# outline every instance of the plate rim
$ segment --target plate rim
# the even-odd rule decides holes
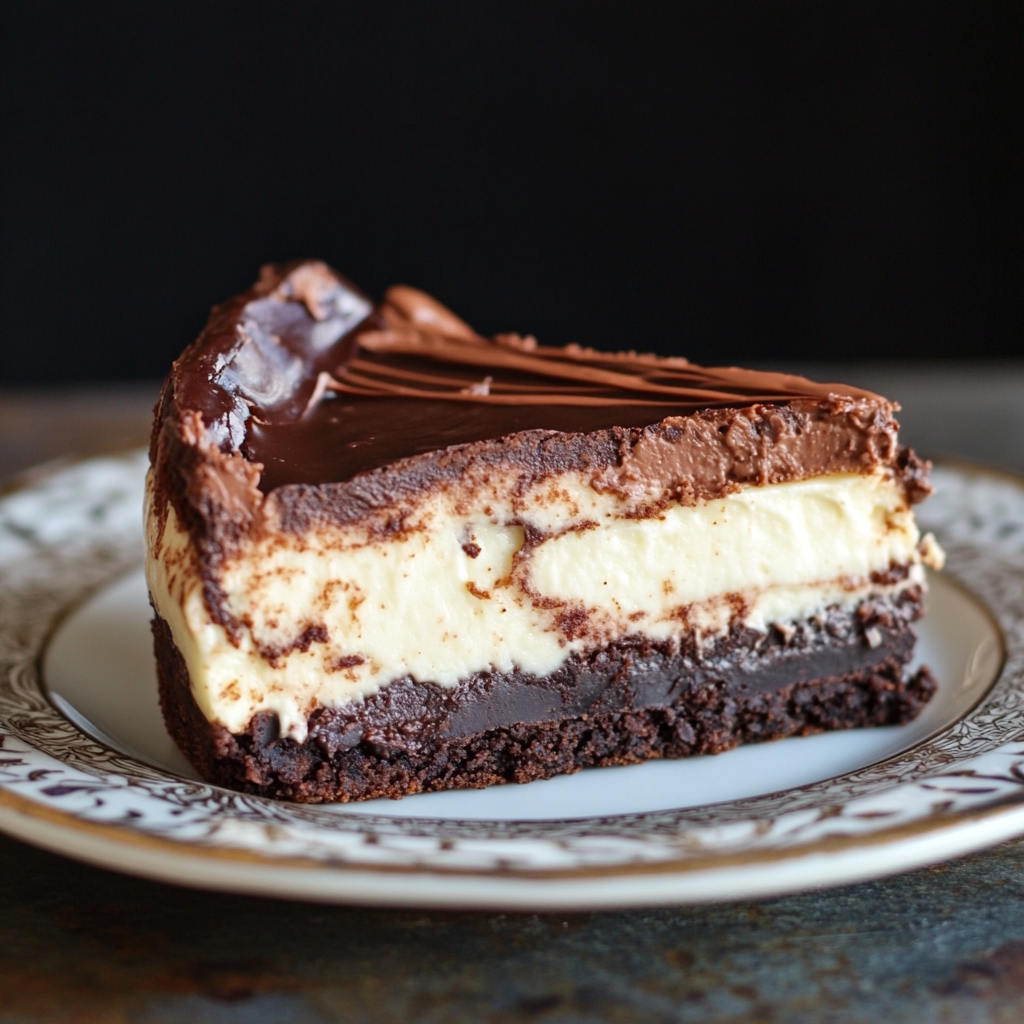
[[[387,907],[456,908],[470,910],[605,910],[765,898],[870,881],[978,852],[1024,834],[1024,800],[1013,800],[976,812],[876,832],[853,843],[836,839],[833,849],[803,847],[770,857],[728,863],[716,856],[705,865],[653,865],[615,870],[600,869],[542,874],[467,872],[421,868],[401,869],[267,859],[239,850],[211,850],[83,822],[56,811],[41,815],[39,806],[26,798],[0,791],[0,831],[54,853],[120,873],[192,888],[276,898]],[[828,870],[784,877],[785,869],[822,859],[858,856],[864,849],[888,851],[887,864],[862,859],[846,868],[838,879]],[[72,853],[62,844],[70,830],[101,841]],[[691,884],[711,874],[727,877],[731,891]],[[144,854],[127,864],[123,858],[126,842]],[[19,823],[22,815],[34,824],[54,818],[52,831]],[[183,878],[179,867],[198,866],[199,872]],[[938,847],[932,840],[951,835],[957,841]],[[614,889],[607,884],[625,880],[635,884]],[[465,886],[485,882],[491,892]],[[764,866],[782,869],[766,876]],[[286,875],[291,885],[280,884]]]

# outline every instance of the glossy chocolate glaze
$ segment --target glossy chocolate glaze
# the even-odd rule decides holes
[[[376,308],[356,287],[322,264],[307,262],[265,269],[259,282],[248,292],[215,309],[201,338],[176,362],[171,379],[177,409],[199,412],[209,439],[223,453],[238,452],[261,469],[259,488],[265,493],[287,484],[336,483],[409,457],[531,430],[585,434],[612,428],[639,428],[707,408],[742,408],[761,403],[781,404],[836,395],[888,404],[870,393],[843,385],[817,384],[799,377],[729,368],[702,368],[681,359],[538,346],[534,339],[509,334],[486,340],[428,296],[407,287],[394,287]]]

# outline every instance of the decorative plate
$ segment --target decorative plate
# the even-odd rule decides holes
[[[947,572],[932,578],[931,609],[920,630],[919,656],[934,668],[941,690],[920,718],[909,726],[831,734],[748,747],[715,757],[596,770],[538,783],[342,806],[303,806],[237,794],[199,781],[165,734],[158,712],[142,576],[141,494],[146,458],[139,452],[40,474],[0,501],[0,828],[32,843],[109,868],[188,885],[316,900],[396,905],[538,909],[606,907],[753,897],[864,880],[957,856],[1024,833],[1024,481],[974,468],[945,465],[935,470],[936,494],[918,514],[924,528],[934,530],[949,555]]]

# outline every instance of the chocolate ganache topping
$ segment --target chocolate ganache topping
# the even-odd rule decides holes
[[[321,262],[265,266],[255,287],[215,309],[206,330],[176,363],[170,380],[178,409],[198,412],[209,441],[226,454],[240,451],[249,462],[262,466],[259,487],[265,494],[284,485],[341,482],[400,459],[531,430],[581,434],[613,428],[641,428],[702,409],[741,408],[839,396],[889,404],[869,392],[845,385],[816,383],[797,376],[727,367],[700,367],[685,360],[628,352],[608,353],[578,346],[545,347],[529,336],[506,334],[486,339],[429,296],[406,286],[392,287],[377,306],[357,288]]]

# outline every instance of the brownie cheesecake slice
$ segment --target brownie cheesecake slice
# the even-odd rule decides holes
[[[923,564],[940,567],[942,554],[931,537],[920,538],[910,506],[928,495],[927,465],[898,443],[893,403],[860,389],[773,373],[696,366],[685,359],[540,346],[531,336],[482,337],[428,295],[406,287],[391,288],[379,306],[321,262],[266,267],[255,287],[215,309],[203,334],[174,364],[157,406],[147,490],[147,568],[162,708],[171,735],[204,777],[223,786],[300,801],[344,801],[545,778],[585,767],[723,751],[742,743],[834,729],[908,722],[936,689],[927,670],[907,674],[926,589]]]

